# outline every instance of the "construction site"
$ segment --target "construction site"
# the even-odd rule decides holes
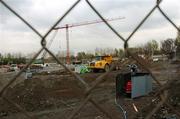
[[[70,7],[54,22],[43,36],[36,26],[34,28],[31,21],[25,19],[12,5],[15,3],[4,0],[0,0],[1,8],[7,10],[29,28],[40,38],[40,49],[36,50],[35,46],[29,48],[37,51],[31,55],[27,54],[23,56],[6,53],[3,46],[7,44],[1,40],[0,58],[0,119],[180,119],[180,33],[179,22],[174,22],[165,11],[160,8],[163,1],[159,0],[153,2],[152,8],[146,12],[146,13],[126,38],[113,26],[118,26],[116,22],[128,21],[129,17],[125,15],[120,17],[104,17],[100,11],[102,9],[97,9],[91,0],[86,0],[82,2],[79,0],[72,2]],[[174,29],[175,34],[174,38],[168,38],[163,41],[149,40],[142,45],[140,40],[133,42],[141,45],[131,45],[130,40],[137,36],[135,35],[146,22],[157,11]],[[88,52],[90,44],[84,46],[83,41],[77,43],[83,49],[76,51],[76,39],[84,38],[71,35],[77,33],[76,30],[82,27],[92,27],[97,29],[87,33],[81,31],[83,35],[87,35],[90,39],[89,33],[96,34],[95,30],[104,29],[102,26],[103,23],[110,31],[101,33],[101,37],[95,36],[95,38],[102,38],[111,31],[118,39],[122,43],[122,47],[118,46],[120,44],[115,43],[118,47],[113,46],[113,40],[105,45],[112,45],[112,48],[104,47],[98,40],[92,42],[101,44],[97,47],[93,47],[94,52]],[[60,24],[64,18],[74,10],[79,4],[87,4],[91,10],[98,16],[99,19],[70,22]],[[64,34],[64,44],[56,41]],[[53,49],[58,44],[57,50]],[[33,6],[39,7],[38,3]],[[113,8],[109,5],[108,10]],[[6,39],[11,38],[9,34]],[[148,35],[144,32],[143,36]],[[41,0],[40,4],[44,5]],[[154,36],[153,32],[150,36]],[[14,47],[22,47],[18,45]],[[1,53],[4,50],[5,54]],[[101,3],[107,3],[105,1]],[[19,2],[15,4],[21,4]],[[0,29],[0,32],[4,30]],[[164,38],[164,33],[162,37]]]

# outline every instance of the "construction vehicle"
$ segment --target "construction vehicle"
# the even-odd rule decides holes
[[[110,70],[111,62],[112,64],[113,60],[112,56],[108,55],[103,55],[105,56],[96,56],[94,61],[90,62],[89,65],[89,69],[90,69],[94,72],[98,72],[99,70],[103,70],[107,72],[108,71]]]

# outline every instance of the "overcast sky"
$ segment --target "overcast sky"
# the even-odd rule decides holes
[[[152,9],[156,2],[156,0],[90,0],[94,6],[105,18],[110,18],[125,17],[125,19],[118,20],[109,22],[123,37],[127,38],[128,36],[148,12]],[[20,52],[24,54],[28,53],[35,52],[40,48],[40,38],[30,29],[13,14],[8,10],[0,3],[0,53],[9,53],[7,52],[15,53]],[[53,25],[55,21],[63,15],[63,13],[77,0],[11,0],[3,0],[24,18],[33,26],[43,35],[44,35],[49,28]],[[123,48],[123,42],[103,23],[98,23],[98,24],[75,27],[69,29],[70,35],[70,50],[75,52],[82,51],[92,51],[96,48]],[[175,38],[177,33],[176,29],[162,16],[158,10],[156,10],[139,30],[130,40],[129,44],[131,48],[132,47],[137,45],[141,45],[153,39],[157,40],[159,42],[168,38]],[[99,18],[91,9],[86,2],[82,0],[64,20],[57,26],[63,26],[66,24],[71,24],[84,22],[89,21],[98,20]],[[180,26],[180,0],[163,0],[161,7],[176,24]],[[58,32],[52,44],[50,49],[54,52],[62,51],[66,50],[66,40],[65,29],[58,30]],[[47,43],[53,35],[54,30],[47,39]]]

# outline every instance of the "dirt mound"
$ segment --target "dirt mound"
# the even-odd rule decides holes
[[[6,93],[5,96],[9,99],[18,104],[28,111],[32,112],[33,111],[37,111],[44,110],[48,108],[49,109],[56,107],[63,104],[60,104],[60,101],[65,100],[72,99],[77,97],[80,98],[81,96],[80,90],[81,89],[77,88],[75,80],[70,80],[67,78],[60,77],[54,76],[56,78],[52,79],[54,77],[50,77],[46,79],[40,78],[34,78],[30,80],[24,80],[24,82],[22,82],[16,85],[12,88],[9,88]],[[16,108],[2,100],[0,100],[0,106],[1,104],[0,110],[0,114],[5,115],[9,113],[14,113],[18,112]]]

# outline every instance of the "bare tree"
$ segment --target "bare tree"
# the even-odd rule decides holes
[[[95,55],[110,55],[114,54],[114,49],[112,48],[96,48],[95,51]]]
[[[171,60],[174,56],[176,48],[175,43],[176,42],[172,39],[170,38],[161,42],[161,50],[164,54],[168,55],[168,56]]]
[[[175,39],[175,44],[177,47],[176,51],[179,56],[180,54],[180,32],[178,30],[176,40]],[[179,28],[180,28],[180,27],[179,26]]]
[[[152,40],[148,42],[144,45],[143,49],[144,51],[144,52],[147,57],[152,57],[153,56],[155,51],[158,50],[159,47],[157,41],[156,40]]]

